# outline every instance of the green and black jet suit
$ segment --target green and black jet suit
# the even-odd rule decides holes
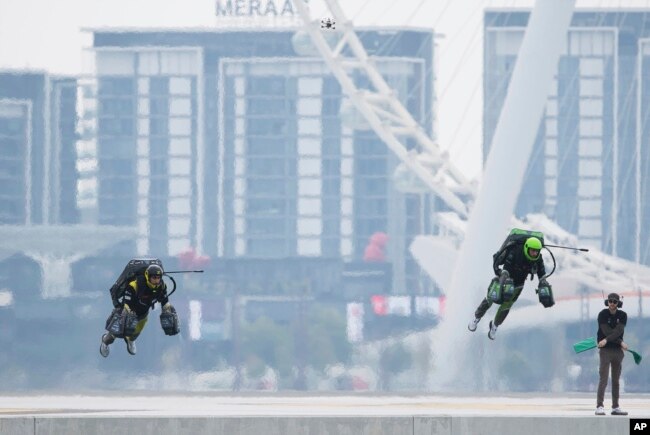
[[[542,243],[537,237],[529,237],[523,244],[517,243],[507,247],[494,258],[493,268],[500,285],[510,278],[515,289],[511,298],[502,302],[495,316],[494,321],[490,322],[489,338],[494,339],[497,327],[503,323],[508,314],[510,309],[521,293],[527,276],[537,274],[539,281],[539,286],[548,285],[543,277],[545,276],[545,268],[541,253]],[[474,314],[475,318],[468,325],[469,331],[475,331],[480,320],[494,302],[488,294],[479,305]]]
[[[137,316],[138,323],[133,334],[125,338],[127,346],[127,350],[130,354],[135,355],[136,349],[134,342],[140,334],[148,320],[148,314],[154,303],[156,302],[160,303],[164,311],[170,312],[175,311],[173,307],[169,302],[167,294],[167,287],[162,278],[164,272],[160,266],[152,264],[145,270],[144,275],[140,275],[134,280],[129,283],[124,292],[124,308],[128,311],[133,311]],[[102,344],[100,348],[100,352],[104,357],[108,356],[109,351],[108,346],[114,342],[115,338],[109,331],[102,336]],[[113,303],[116,307],[120,304],[114,300]]]

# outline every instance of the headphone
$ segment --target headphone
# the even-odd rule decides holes
[[[621,296],[617,302],[617,308],[622,308],[623,304],[623,301]],[[608,303],[609,299],[610,298],[608,298],[604,300],[604,304],[607,308],[609,305]]]

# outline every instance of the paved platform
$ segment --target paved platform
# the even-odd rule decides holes
[[[281,416],[402,416],[406,415],[493,416],[592,416],[595,408],[595,394],[559,395],[524,394],[468,396],[430,395],[386,395],[368,394],[350,395],[328,394],[323,395],[271,393],[264,395],[246,393],[238,395],[215,393],[187,393],[171,392],[166,394],[136,391],[102,394],[69,394],[61,395],[17,394],[0,396],[0,416],[73,416],[77,415],[92,416]],[[633,416],[650,417],[650,394],[622,394],[621,405]],[[608,391],[605,404],[607,409],[609,397]]]
[[[650,418],[650,395],[622,395],[621,405],[630,412],[630,417],[594,416],[594,395],[535,395],[525,394],[502,396],[334,395],[272,394],[264,395],[186,394],[182,393],[148,394],[139,391],[130,393],[63,395],[5,395],[0,397],[0,434],[23,435],[76,434],[136,434],[140,435],[165,433],[182,434],[297,435],[338,434],[361,435],[443,435],[488,434],[512,435],[516,434],[537,435],[553,434],[594,435],[629,434],[629,418]]]

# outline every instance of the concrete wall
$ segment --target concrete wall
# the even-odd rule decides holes
[[[20,435],[33,435],[35,432],[35,418],[31,417],[2,417],[0,420],[0,434],[5,435],[5,434]]]
[[[414,434],[423,435],[443,434],[448,435],[492,435],[496,434],[503,435],[557,435],[561,434],[582,435],[629,435],[629,417],[617,418],[609,416],[599,417],[595,416],[575,417],[555,417],[551,416],[539,417],[478,417],[446,417],[450,428],[446,431],[441,431],[434,426],[443,418],[415,418],[416,424]],[[416,423],[421,420],[420,426]]]
[[[221,435],[413,435],[522,435],[562,434],[583,435],[621,435],[629,433],[629,418],[605,416],[565,417],[471,417],[449,416],[431,417],[421,416],[385,417],[225,417],[62,417],[0,417],[0,435],[60,435],[117,434],[158,435],[162,434]]]

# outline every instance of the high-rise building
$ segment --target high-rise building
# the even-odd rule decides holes
[[[52,76],[42,72],[14,71],[0,71],[0,160],[0,224],[67,224],[79,222],[76,193],[77,178],[75,145],[76,139],[76,114],[77,84],[74,78]]]
[[[624,258],[650,264],[650,231],[645,223],[650,216],[649,190],[650,186],[650,125],[647,121],[650,114],[650,10],[578,10],[574,13],[566,40],[567,44],[559,62],[556,78],[550,91],[545,113],[539,127],[537,137],[515,213],[520,216],[529,213],[545,213],[568,231],[579,236],[581,243],[587,243]],[[484,158],[486,158],[528,20],[531,11],[500,9],[485,12],[484,77]]]
[[[259,30],[241,29],[209,30],[94,29],[94,90],[87,93],[91,100],[86,103],[96,115],[94,144],[97,160],[95,180],[99,224],[138,225],[137,251],[173,255],[191,246],[212,257],[244,257],[281,258],[299,256],[341,257],[347,260],[360,260],[371,235],[376,232],[389,233],[389,256],[402,287],[416,285],[418,271],[407,249],[412,237],[429,229],[430,195],[409,195],[396,191],[391,178],[398,161],[374,133],[351,121],[354,117],[337,81],[319,56],[294,29],[280,28]],[[434,113],[433,66],[434,39],[432,30],[378,28],[359,30],[359,36],[381,72],[417,121],[431,133]]]

